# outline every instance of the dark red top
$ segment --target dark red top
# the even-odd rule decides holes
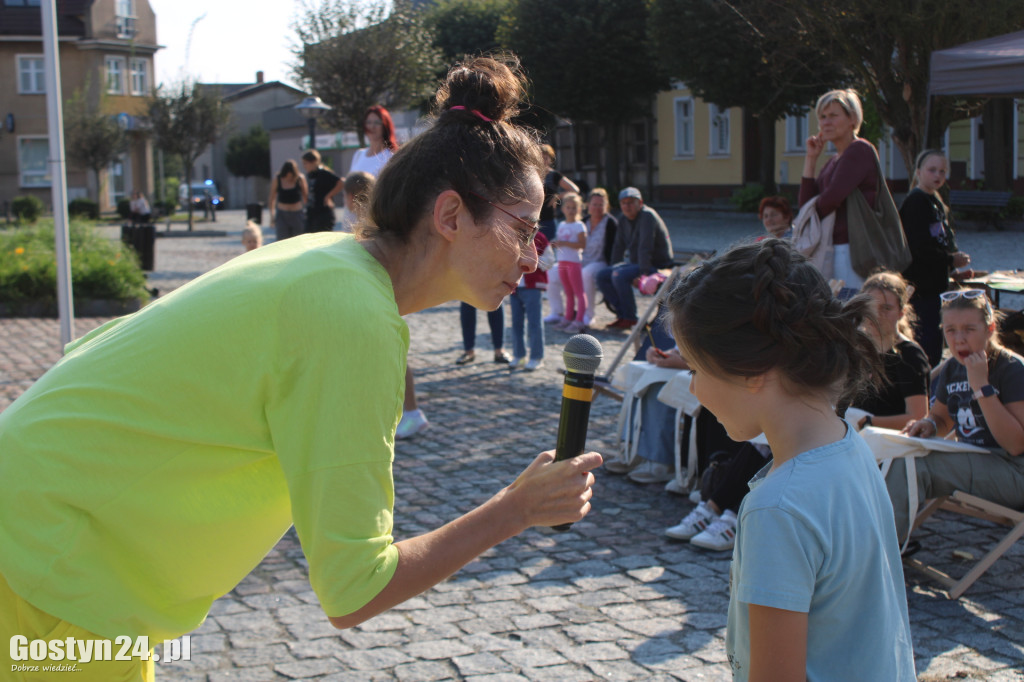
[[[828,160],[821,170],[817,179],[802,177],[798,203],[802,206],[814,197],[818,197],[816,207],[819,217],[823,217],[835,211],[836,217],[833,238],[833,244],[849,244],[848,227],[846,211],[846,199],[855,188],[860,188],[871,207],[875,207],[878,183],[877,152],[871,143],[857,137],[843,153]]]

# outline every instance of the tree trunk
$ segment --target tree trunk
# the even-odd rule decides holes
[[[191,183],[191,179],[193,174],[194,164],[194,160],[189,160],[187,163],[187,168],[185,181],[186,189],[185,195],[188,206],[188,231],[193,231],[193,220],[194,204],[192,196]]]
[[[760,181],[767,195],[774,195],[778,193],[778,188],[775,178],[775,171],[776,131],[775,120],[771,120],[768,115],[757,116],[757,125],[760,144],[759,175]]]
[[[620,147],[621,130],[618,122],[606,123],[605,148],[605,155],[607,160],[606,171],[606,187],[610,195],[618,193],[621,188]]]
[[[985,104],[982,115],[984,156],[985,189],[990,190],[1005,191],[1011,189],[1012,161],[1012,112],[1013,100],[1008,98],[993,98]]]

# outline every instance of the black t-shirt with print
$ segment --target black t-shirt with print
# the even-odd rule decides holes
[[[955,425],[956,437],[958,441],[989,448],[1000,448],[988,428],[985,418],[968,382],[966,367],[954,358],[945,363],[936,380],[935,399],[946,406]],[[1004,405],[1024,400],[1024,358],[1003,348],[989,362],[989,382],[999,393],[998,398]]]

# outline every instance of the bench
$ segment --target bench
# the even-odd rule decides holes
[[[955,190],[951,190],[949,199],[952,208],[977,210],[983,214],[986,219],[986,225],[989,224],[998,229],[1000,228],[999,217],[1000,212],[1006,208],[1012,195],[1010,191]]]

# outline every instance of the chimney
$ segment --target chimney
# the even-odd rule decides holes
[[[256,74],[256,84],[260,84],[264,83],[264,72],[262,71],[257,71]]]

